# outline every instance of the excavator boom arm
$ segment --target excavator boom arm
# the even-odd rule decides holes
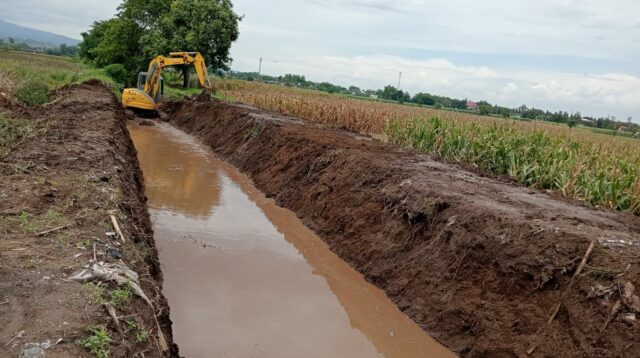
[[[161,85],[161,76],[162,72],[165,67],[184,65],[194,65],[197,75],[199,83],[202,88],[211,89],[207,68],[203,56],[198,52],[172,52],[168,57],[161,55],[154,58],[150,61],[144,86],[143,93],[137,92],[141,95],[136,95],[134,89],[125,89],[123,96],[123,103],[125,107],[132,106],[147,109],[151,107],[155,108],[155,100]],[[138,100],[146,101],[139,96],[148,96],[147,103],[150,99],[151,103],[142,105],[135,105]],[[125,99],[125,94],[129,95]],[[132,97],[136,97],[135,101]]]
[[[161,56],[163,55],[158,56],[151,61],[149,65],[147,79],[145,86],[145,91],[151,98],[155,98],[160,86],[160,81],[162,70],[166,67],[182,65],[188,65],[193,64],[195,68],[200,86],[206,89],[210,89],[209,76],[203,56],[198,52],[172,52],[169,57]]]

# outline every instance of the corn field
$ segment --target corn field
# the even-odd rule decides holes
[[[302,118],[313,122],[370,134],[397,144],[450,161],[474,165],[486,172],[498,175],[507,175],[523,185],[534,188],[559,191],[565,196],[581,200],[595,206],[607,207],[640,215],[640,140],[631,138],[594,133],[585,128],[575,128],[536,121],[530,122],[482,116],[430,108],[364,100],[320,92],[252,82],[219,79],[215,81],[218,93],[227,98],[264,109]]]

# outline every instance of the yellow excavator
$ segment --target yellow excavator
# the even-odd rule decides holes
[[[193,64],[195,68],[200,86],[205,89],[210,89],[209,77],[204,59],[199,52],[171,52],[168,57],[161,55],[156,57],[149,62],[148,72],[140,72],[138,76],[137,88],[130,88],[124,89],[122,97],[122,103],[125,108],[134,108],[146,110],[157,110],[158,104],[162,101],[162,97],[164,90],[164,83],[161,75],[164,68],[170,66],[189,65]]]

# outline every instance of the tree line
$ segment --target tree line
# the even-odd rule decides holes
[[[94,22],[88,31],[81,34],[83,39],[79,46],[79,56],[86,61],[100,68],[108,66],[118,65],[127,73],[128,83],[134,82],[139,71],[146,70],[150,60],[159,55],[166,55],[175,51],[199,51],[203,56],[208,66],[214,70],[227,70],[232,60],[229,54],[230,45],[238,38],[238,23],[242,18],[233,11],[233,6],[230,0],[125,0],[118,6],[116,15],[111,19]]]
[[[614,117],[596,117],[582,116],[580,112],[571,113],[564,111],[552,112],[523,105],[516,108],[510,108],[493,104],[483,100],[478,102],[470,109],[468,99],[458,99],[421,92],[414,95],[390,85],[380,89],[374,90],[370,89],[364,90],[356,86],[345,87],[327,82],[316,82],[308,80],[303,75],[289,74],[282,76],[261,75],[256,72],[244,72],[232,71],[227,74],[233,78],[252,81],[262,81],[270,83],[340,94],[371,99],[372,98],[431,107],[473,112],[482,115],[508,118],[512,117],[527,120],[539,120],[564,124],[572,127],[578,124],[591,127],[614,130],[622,128],[628,131],[636,133],[640,130],[639,126],[631,121],[631,117],[627,118],[626,122],[619,121]]]
[[[19,40],[12,37],[8,37],[7,41],[0,39],[0,49],[31,52],[44,53],[51,55],[73,57],[77,56],[78,52],[78,47],[70,45],[62,44],[56,47],[47,46],[30,43]]]

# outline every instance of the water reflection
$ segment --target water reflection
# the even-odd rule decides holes
[[[178,137],[172,141],[163,140],[166,136],[164,132],[145,126],[131,125],[129,130],[138,152],[138,157],[145,177],[145,192],[149,200],[149,206],[155,208],[164,208],[198,217],[205,217],[210,215],[212,209],[219,204],[220,194],[218,172],[216,168],[211,166],[206,152],[195,149],[188,142],[180,141]]]
[[[278,207],[258,191],[249,180],[231,166],[214,158],[211,153],[190,137],[170,126],[142,127],[131,125],[130,132],[139,152],[155,234],[164,276],[164,292],[170,304],[175,339],[183,355],[190,357],[448,357],[455,356],[436,342],[396,308],[380,290],[365,281],[360,275],[341,260],[290,211]]]

